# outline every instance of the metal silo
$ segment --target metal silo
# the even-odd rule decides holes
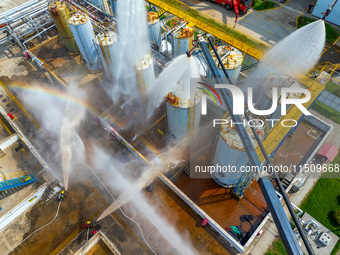
[[[191,49],[192,47],[192,43],[194,35],[194,31],[192,28],[186,27],[184,27],[179,29],[173,33],[173,51],[174,57],[176,57],[183,54],[186,54],[186,51]]]
[[[89,70],[97,70],[101,68],[101,65],[98,54],[96,50],[94,40],[95,42],[95,37],[92,25],[90,20],[88,14],[83,11],[76,11],[69,19],[69,23],[70,27],[82,56]]]
[[[109,5],[108,0],[92,0],[89,2],[104,12],[110,15],[112,15],[112,10]]]
[[[158,46],[159,47],[161,47],[162,42],[161,35],[161,26],[160,21],[156,12],[148,12],[148,21],[149,35],[150,41],[154,41]]]
[[[69,10],[66,5],[66,4],[59,1],[55,1],[50,4],[48,8],[52,18],[61,37],[65,45],[69,52],[73,53],[79,51],[78,47],[71,30],[68,22],[69,14]]]
[[[137,62],[134,67],[135,69],[138,86],[140,94],[140,97],[143,104],[146,105],[146,104],[148,97],[149,90],[151,89],[151,85],[155,82],[155,77],[154,66],[152,58],[151,53],[148,55],[143,59]]]
[[[241,140],[236,130],[235,125],[231,126],[230,122],[231,118],[228,111],[223,118],[227,120],[227,124],[221,125],[220,133],[218,137],[212,162],[212,166],[216,166],[216,171],[211,173],[213,179],[220,185],[226,188],[231,188],[236,186],[240,179],[243,173],[241,168],[247,165],[249,160]],[[260,126],[256,127],[257,133],[262,141],[265,137],[268,129],[265,119],[262,117],[263,124],[260,120],[259,116],[253,116],[249,114],[249,117],[253,120],[251,124],[253,126]],[[252,141],[255,148],[257,147],[257,143],[255,138],[249,126],[247,126],[247,132]],[[246,120],[243,116],[242,120]]]
[[[173,91],[169,92],[166,98],[166,108],[168,127],[168,132],[172,141],[178,144],[187,145],[191,135],[193,135],[194,130],[198,128],[200,123],[201,111],[201,97],[202,91],[196,87],[201,87],[201,84],[196,82],[197,86],[195,86],[190,89],[190,78],[178,80],[176,88]]]
[[[216,49],[223,63],[232,84],[236,85],[239,77],[244,56],[241,51],[235,48],[233,48],[227,45],[223,45],[221,46],[217,46]],[[219,70],[220,74],[222,78],[225,83],[229,83],[222,69],[219,64],[218,60],[215,55],[213,51],[211,50],[212,55],[214,59],[215,63]],[[212,78],[211,72],[209,72],[209,77]]]
[[[255,102],[255,108],[261,110],[266,110],[271,108],[273,102],[272,87],[278,87],[278,93],[277,108],[272,114],[267,116],[270,119],[279,119],[282,117],[281,112],[281,92],[280,88],[284,87],[299,88],[304,88],[304,86],[295,80],[291,78],[286,78],[266,77],[265,81],[260,90],[258,90],[259,96],[255,96],[253,101]],[[299,98],[303,95],[300,93],[289,93],[287,97],[291,99]],[[252,92],[256,95],[256,89]],[[287,105],[287,110],[289,109],[290,105]],[[272,128],[272,126],[269,127]]]
[[[97,35],[96,40],[96,45],[98,53],[106,74],[108,78],[112,81],[113,81],[113,75],[114,65],[116,64],[117,56],[117,40],[118,38],[116,33],[112,31],[108,32]]]

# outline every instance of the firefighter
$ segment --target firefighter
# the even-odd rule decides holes
[[[58,196],[58,201],[63,201],[67,196],[67,192],[65,191],[61,191],[61,192]]]
[[[84,223],[83,228],[85,229],[89,229],[93,227],[93,223],[90,221],[88,221]]]

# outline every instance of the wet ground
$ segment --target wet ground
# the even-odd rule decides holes
[[[91,255],[93,254],[98,255],[109,255],[113,254],[112,252],[102,240],[99,240],[98,243],[93,246],[86,254]]]
[[[228,226],[236,226],[241,224],[240,217],[243,215],[252,215],[255,221],[252,221],[253,229],[257,227],[268,212],[266,204],[259,187],[255,180],[246,191],[243,200],[237,201],[231,194],[232,189],[227,189],[220,186],[211,178],[207,179],[190,179],[186,174],[182,173],[174,183],[191,199],[219,224],[222,228],[226,228]],[[250,224],[244,224],[247,225],[244,230],[247,231],[251,228]]]
[[[286,166],[298,166],[301,162],[301,161],[312,146],[321,133],[310,125],[308,125],[304,120],[297,128],[293,136],[286,139],[286,140],[279,149],[272,161],[273,164],[279,166],[281,165]]]

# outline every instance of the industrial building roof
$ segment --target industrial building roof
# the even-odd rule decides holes
[[[339,150],[334,146],[330,144],[326,143],[321,147],[321,148],[318,153],[320,155],[325,157],[330,161],[332,162],[335,158],[339,152]]]

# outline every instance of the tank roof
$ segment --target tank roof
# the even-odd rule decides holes
[[[78,11],[74,13],[73,13],[69,19],[69,23],[72,25],[80,25],[86,22],[89,18],[88,14],[86,12],[82,11]]]
[[[174,31],[174,36],[177,38],[181,39],[188,38],[192,36],[193,36],[194,32],[194,29],[190,28],[186,26],[182,28],[181,28],[175,32]]]
[[[67,8],[66,4],[64,2],[58,1],[53,1],[55,2],[51,2],[49,5],[49,9],[53,9],[58,8],[60,11],[60,9],[64,9]]]
[[[158,16],[159,15],[155,12],[149,11],[147,16],[148,20],[148,24],[153,24],[159,21]]]
[[[243,56],[242,52],[235,48],[231,47],[228,45],[220,45],[222,46],[217,46],[216,49],[226,69],[235,69],[242,65],[243,60]],[[212,55],[216,65],[219,66],[219,63],[217,58],[213,52],[211,49]]]
[[[197,104],[201,99],[202,90],[198,89],[203,86],[197,82],[194,83],[198,85],[196,86],[191,86],[190,78],[187,78],[177,81],[176,88],[167,94],[166,98],[167,102],[168,102],[172,105],[179,108],[188,108]]]
[[[142,59],[136,63],[135,62],[135,67],[137,70],[141,70],[149,67],[154,64],[153,63],[153,62],[151,54],[147,55],[146,55],[144,59]]]
[[[231,122],[231,117],[228,111],[224,116],[223,119],[225,119],[228,121],[226,124],[222,124],[221,127],[221,134],[224,141],[231,147],[237,150],[244,151],[246,151],[245,150],[239,135],[234,124],[231,128],[230,120]],[[251,140],[254,147],[256,148],[257,146],[256,138],[254,136],[250,127],[248,124],[246,130]],[[265,138],[265,134],[266,135],[264,126],[260,127],[255,128],[261,140],[261,141]],[[259,118],[249,115],[250,119],[254,119],[253,120],[254,123],[250,123],[254,126],[261,126],[261,121],[260,123]],[[243,121],[247,122],[243,114],[242,118],[242,122]]]
[[[118,35],[114,32],[112,31],[110,31],[106,33],[102,33],[98,35],[97,35],[96,39],[96,43],[100,44],[99,43],[99,39],[100,40],[102,44],[109,45],[115,44],[116,43],[118,39]]]

